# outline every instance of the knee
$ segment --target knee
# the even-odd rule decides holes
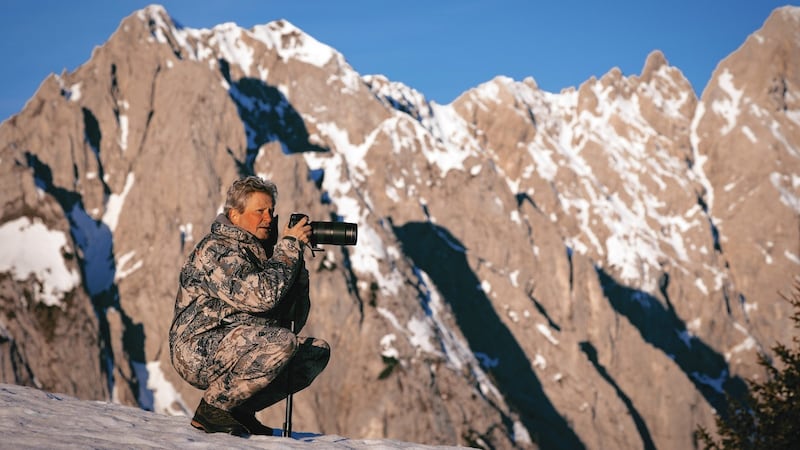
[[[330,359],[331,353],[331,349],[329,344],[325,341],[321,339],[315,339],[313,344],[314,348],[315,346],[317,359],[323,366],[326,366]]]

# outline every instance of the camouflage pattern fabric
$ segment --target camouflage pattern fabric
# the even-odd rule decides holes
[[[282,239],[275,245],[272,257],[268,259],[266,250],[254,235],[233,225],[224,215],[220,215],[211,226],[211,232],[202,239],[188,257],[181,271],[174,318],[169,335],[172,363],[179,375],[196,388],[205,390],[203,398],[211,405],[227,410],[247,403],[247,407],[262,409],[309,385],[328,363],[331,348],[323,340],[297,336],[287,328],[291,317],[295,319],[295,330],[299,332],[308,317],[310,306],[308,295],[308,273],[304,266],[301,243],[290,237]]]

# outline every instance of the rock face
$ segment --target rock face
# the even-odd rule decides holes
[[[781,7],[737,50],[720,63],[699,100],[682,74],[657,50],[648,57],[640,76],[624,77],[618,69],[557,94],[540,90],[534,81],[498,77],[464,93],[450,105],[438,105],[411,88],[379,76],[361,76],[348,65],[344,56],[283,20],[245,30],[228,23],[209,30],[178,27],[163,8],[154,6],[131,14],[88,62],[73,72],[48,77],[22,111],[0,125],[0,238],[0,382],[27,385],[88,399],[110,400],[170,414],[190,414],[201,396],[171,370],[167,342],[179,267],[223,204],[226,187],[239,175],[255,173],[278,183],[278,214],[303,211],[316,220],[341,219],[359,224],[357,247],[330,247],[307,262],[311,272],[313,310],[305,333],[330,341],[333,361],[311,388],[295,396],[294,424],[324,434],[499,448],[689,448],[697,425],[713,427],[713,410],[725,411],[725,394],[742,395],[746,378],[763,376],[756,355],[792,338],[788,306],[780,297],[800,269],[800,59],[800,8]],[[277,427],[284,412],[278,406],[262,413],[262,420]]]

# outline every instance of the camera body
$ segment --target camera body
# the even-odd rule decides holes
[[[310,239],[310,243],[312,247],[316,247],[321,244],[340,245],[357,245],[358,229],[357,224],[345,222],[327,222],[323,221],[317,222],[311,222],[307,215],[300,213],[294,213],[290,215],[289,223],[289,227],[293,227],[304,217],[309,221],[312,231]]]

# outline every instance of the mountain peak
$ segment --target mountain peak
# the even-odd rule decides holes
[[[662,51],[658,50],[653,50],[647,57],[642,71],[641,78],[643,81],[648,82],[651,80],[655,72],[656,72],[664,66],[668,66],[668,63]]]

